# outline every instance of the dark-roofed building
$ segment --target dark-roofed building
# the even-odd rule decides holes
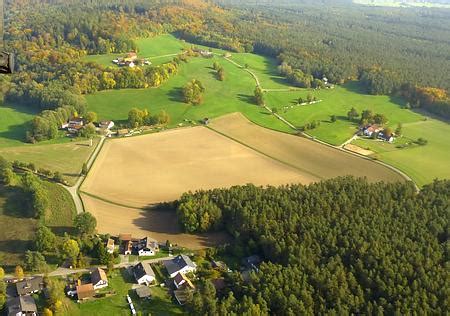
[[[136,288],[136,290],[135,290],[138,297],[142,299],[150,298],[151,296],[151,290],[150,288],[146,286],[141,286],[143,287]]]
[[[155,279],[155,274],[150,265],[146,263],[140,262],[132,268],[132,271],[135,278],[138,284],[143,284],[148,285],[152,283]]]
[[[32,296],[26,295],[28,296],[22,296],[10,298],[7,302],[7,311],[8,311],[7,315],[10,316],[33,316],[37,315],[37,307],[34,300]]]
[[[178,273],[174,278],[173,280],[176,287],[178,289],[182,288],[187,287],[194,289],[195,288],[191,281],[184,275],[180,273]]]
[[[108,280],[106,274],[104,270],[100,268],[96,268],[92,271],[91,276],[91,281],[95,290],[103,288],[108,286]]]
[[[78,300],[85,300],[94,297],[95,293],[94,285],[91,283],[87,284],[79,285],[76,287]]]
[[[159,245],[157,241],[156,240],[149,237],[145,237],[138,242],[136,246],[136,250],[137,250],[139,256],[154,256],[159,249]]]
[[[28,279],[26,279],[22,281],[16,283],[16,287],[17,293],[19,296],[32,294],[41,291],[44,287],[43,277],[39,276]]]
[[[166,268],[171,278],[174,278],[178,273],[185,274],[191,272],[195,272],[196,270],[196,264],[193,262],[191,260],[188,256],[184,255],[179,255],[172,260],[168,260],[164,261],[164,265]]]

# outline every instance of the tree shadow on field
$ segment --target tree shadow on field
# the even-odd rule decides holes
[[[176,102],[184,103],[183,102],[183,89],[179,87],[177,87],[172,89],[168,92],[168,93],[169,100]]]
[[[250,104],[255,104],[254,100],[254,96],[253,95],[239,94],[237,95],[239,100]]]
[[[66,233],[70,235],[75,235],[77,232],[75,227],[65,226],[52,226],[54,227],[50,227],[50,228],[55,235],[60,236],[64,236],[65,232]]]
[[[153,233],[154,238],[162,242],[168,240],[175,244],[181,244],[189,248],[200,248],[216,246],[227,242],[230,240],[230,236],[224,232],[218,232],[202,234],[188,234],[183,232],[178,222],[174,205],[169,203],[170,204],[161,204],[147,207],[139,212],[140,217],[133,219],[133,222],[138,228],[149,231],[150,235]]]

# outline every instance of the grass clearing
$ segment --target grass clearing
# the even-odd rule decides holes
[[[450,126],[446,123],[432,118],[427,120],[408,124],[404,124],[403,129],[404,138],[393,144],[370,140],[364,140],[360,139],[353,142],[354,144],[364,148],[369,148],[376,153],[375,156],[379,159],[396,167],[406,173],[420,186],[431,182],[435,179],[446,179],[450,178],[450,137]],[[412,145],[406,148],[396,148],[398,143],[412,142],[420,137],[428,140],[428,144],[425,146]]]
[[[32,111],[27,107],[19,105],[10,106],[3,103],[1,95],[0,96],[0,148],[7,147],[22,145],[26,139],[26,131],[28,122],[38,113]]]
[[[46,145],[40,144],[27,144],[23,146],[0,148],[0,155],[1,155],[11,161],[17,160],[23,162],[35,164],[37,168],[42,168],[50,170],[54,172],[58,171],[62,173],[63,177],[71,184],[75,183],[81,171],[82,165],[88,158],[94,149],[99,140],[95,138],[92,147],[89,146],[89,141],[84,139],[71,141],[67,139],[68,142],[59,144],[50,144]]]

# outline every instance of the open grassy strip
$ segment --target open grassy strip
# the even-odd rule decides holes
[[[0,154],[11,161],[17,160],[22,162],[33,163],[38,168],[42,168],[50,170],[54,172],[59,171],[70,184],[74,184],[79,176],[83,164],[88,158],[99,140],[95,139],[92,147],[89,146],[90,141],[83,139],[71,141],[68,138],[66,143],[45,145],[41,144],[28,144],[23,146],[0,148]]]
[[[182,315],[183,311],[180,306],[175,304],[165,288],[156,287],[152,287],[152,296],[151,300],[140,300],[132,289],[135,282],[125,269],[115,270],[109,278],[109,289],[116,293],[111,296],[80,303],[71,302],[70,308],[63,314],[69,316],[84,315],[88,316],[93,315],[103,315],[107,316],[116,315],[130,315],[131,313],[129,306],[126,300],[126,295],[130,295],[136,310],[144,315],[150,314],[153,315]]]
[[[73,220],[76,215],[76,211],[74,202],[69,192],[65,188],[58,184],[49,182],[43,182],[50,198],[49,212],[46,215],[45,224],[55,229],[56,230],[71,229],[73,225]]]
[[[375,152],[374,156],[381,160],[398,168],[409,175],[419,186],[429,183],[436,178],[443,179],[450,178],[450,167],[449,163],[450,159],[450,125],[441,121],[432,119],[427,119],[429,120],[403,125],[403,132],[404,138],[393,144],[371,140],[366,140],[358,139],[352,143],[365,149],[369,149]],[[420,137],[428,140],[428,144],[424,146],[420,146],[412,142]],[[398,144],[405,144],[411,143],[404,148],[398,148]]]
[[[424,116],[402,108],[404,105],[404,100],[395,97],[385,96],[375,96],[365,94],[357,82],[351,82],[343,86],[338,86],[334,89],[308,90],[289,92],[270,92],[266,93],[266,101],[269,108],[276,108],[280,115],[297,127],[301,127],[307,123],[317,120],[321,122],[320,126],[307,132],[319,139],[334,145],[340,145],[348,139],[355,133],[358,126],[357,122],[350,122],[347,118],[347,112],[354,106],[360,114],[364,109],[369,109],[376,113],[385,114],[389,120],[388,125],[395,128],[399,122],[403,124],[420,121]],[[309,105],[297,105],[297,101],[300,97],[305,100],[309,93],[313,96],[322,101],[318,103]],[[333,123],[330,119],[330,115],[336,115],[337,121]]]

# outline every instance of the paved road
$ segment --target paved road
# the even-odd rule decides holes
[[[84,207],[81,198],[79,194],[79,188],[83,182],[85,178],[85,176],[84,175],[80,175],[75,185],[70,187],[71,186],[67,186],[63,185],[63,186],[71,195],[75,204],[76,210],[77,210],[77,214],[83,213],[84,211]],[[94,162],[98,154],[101,149],[106,138],[105,136],[102,136],[94,151],[93,152],[87,162],[87,169],[89,170]]]

